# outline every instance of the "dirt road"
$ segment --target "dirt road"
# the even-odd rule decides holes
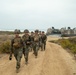
[[[15,68],[16,62],[14,56],[12,60],[13,61],[9,61],[8,59],[9,55],[5,54],[4,55],[0,55],[0,75],[76,75],[75,72],[76,74],[76,62],[70,54],[60,46],[59,45],[48,42],[48,40],[52,40],[52,39],[48,37],[46,51],[39,51],[38,59],[37,57],[36,59],[31,51],[29,54],[29,64],[27,65],[25,64],[24,55],[22,58],[21,63],[21,67],[19,73],[16,73],[16,69]]]

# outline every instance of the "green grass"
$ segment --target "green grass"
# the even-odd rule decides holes
[[[71,38],[67,39],[61,39],[53,41],[50,41],[50,42],[59,44],[60,45],[65,49],[68,49],[71,53],[76,54],[76,38]]]

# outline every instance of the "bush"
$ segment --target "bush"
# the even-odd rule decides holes
[[[0,45],[0,52],[3,53],[9,53],[10,51],[10,41],[8,41],[10,40],[6,41]]]
[[[7,34],[10,35],[15,33],[12,31],[0,31],[0,35],[3,34]]]
[[[69,39],[62,39],[58,40],[58,41],[63,48],[68,49],[74,54],[76,54],[76,38],[71,38]]]
[[[72,45],[68,39],[64,39],[59,41],[61,45],[63,48],[67,48],[70,49]]]
[[[65,49],[67,49],[75,55],[76,55],[76,38],[71,38],[67,39],[60,39],[56,41],[49,41],[55,43],[56,43],[60,45]]]
[[[76,54],[76,44],[73,44],[71,48],[71,52],[75,54]]]
[[[76,38],[70,38],[69,41],[74,44],[76,44]]]

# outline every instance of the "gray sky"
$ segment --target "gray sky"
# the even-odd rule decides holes
[[[76,27],[76,0],[0,0],[0,29],[16,29],[14,28],[23,29],[27,29],[25,28],[32,29],[46,29],[53,26],[56,28],[67,27],[69,26],[73,28],[74,27]]]

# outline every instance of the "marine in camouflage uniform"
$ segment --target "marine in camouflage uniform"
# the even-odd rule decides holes
[[[34,39],[34,43],[33,48],[35,56],[37,59],[39,47],[40,36],[39,38],[38,30],[35,30],[34,38],[32,39]]]
[[[29,32],[26,28],[24,31],[25,34],[22,36],[23,44],[24,42],[23,52],[25,60],[25,64],[28,64],[28,57],[30,48],[31,42],[31,38],[29,34]]]
[[[39,31],[39,35],[40,39],[39,44],[39,48],[42,49],[42,41],[41,37],[42,35],[41,31]]]
[[[31,50],[30,48],[31,52],[33,49],[33,45],[34,39],[33,41],[34,33],[32,30],[30,37],[31,37],[31,46],[30,44]]]
[[[47,37],[44,32],[43,30],[42,33],[41,37],[42,43],[42,45],[41,50],[45,50],[46,46],[46,43]]]
[[[22,56],[23,50],[23,43],[21,37],[19,36],[20,30],[17,30],[16,28],[15,32],[15,36],[11,41],[11,49],[10,54],[13,54],[12,53],[13,51],[14,55],[14,56],[16,60],[16,71],[17,73],[20,67],[20,64]],[[10,58],[9,58],[11,61],[11,56],[13,55],[10,55]]]

